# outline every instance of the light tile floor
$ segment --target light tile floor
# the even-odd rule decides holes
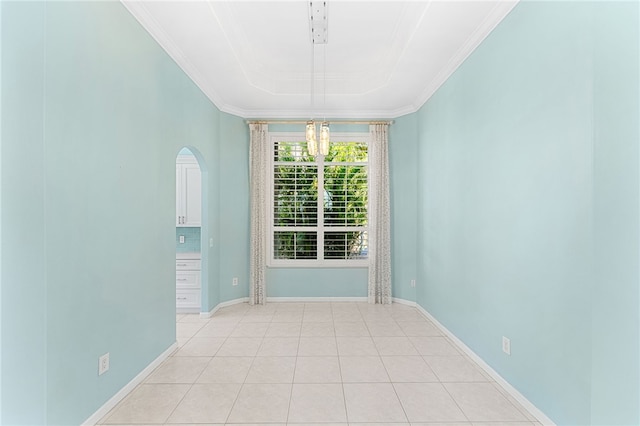
[[[433,325],[414,308],[398,304],[387,306],[358,303],[270,303],[265,306],[234,305],[220,310],[210,319],[202,319],[197,315],[177,315],[177,338],[179,349],[140,384],[102,420],[100,424],[140,424],[151,425],[168,424],[299,425],[313,423],[366,426],[403,425],[538,426],[538,422]]]

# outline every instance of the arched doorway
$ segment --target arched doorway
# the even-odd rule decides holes
[[[175,213],[176,225],[176,313],[200,313],[203,309],[203,303],[206,286],[206,259],[207,245],[202,242],[206,240],[206,208],[206,194],[204,190],[206,169],[202,156],[196,149],[189,147],[183,147],[176,156],[176,209]]]

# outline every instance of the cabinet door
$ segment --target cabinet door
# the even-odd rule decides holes
[[[180,312],[181,308],[190,308],[195,309],[195,311],[199,310],[201,305],[200,296],[200,290],[176,290],[176,307],[178,312]]]
[[[176,259],[176,271],[201,271],[201,259]]]
[[[182,214],[183,216],[183,204],[182,200],[184,196],[182,172],[183,168],[181,164],[176,164],[176,222],[176,226],[178,227],[182,226],[181,219]]]
[[[183,209],[184,222],[181,226],[196,227],[201,227],[201,173],[197,164],[183,164],[183,170],[184,210]]]
[[[201,287],[200,280],[201,271],[176,271],[176,289],[198,289]]]

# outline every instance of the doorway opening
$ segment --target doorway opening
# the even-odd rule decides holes
[[[194,149],[185,147],[180,150],[176,157],[176,210],[175,214],[176,222],[176,313],[198,313],[202,311],[203,303],[203,287],[203,259],[207,259],[203,254],[203,223],[207,223],[203,219],[203,189],[202,156]]]

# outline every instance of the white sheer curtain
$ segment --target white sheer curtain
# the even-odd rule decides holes
[[[267,201],[266,190],[268,155],[268,125],[260,123],[250,123],[250,194],[251,220],[250,291],[249,304],[264,304],[266,300],[266,244],[267,224],[265,206]]]
[[[372,221],[369,231],[369,264],[368,287],[368,302],[373,303],[388,304],[392,303],[391,286],[390,223],[389,169],[388,164],[388,124],[377,123],[370,125],[370,137],[371,135],[369,154],[371,187],[370,201]]]

